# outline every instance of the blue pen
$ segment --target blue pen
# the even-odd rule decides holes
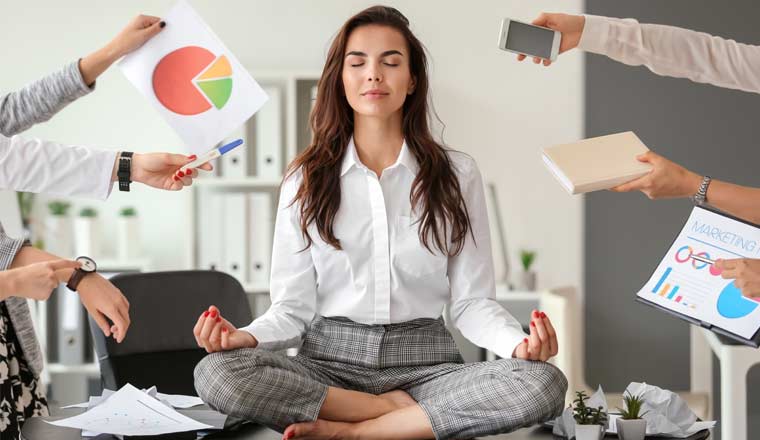
[[[202,155],[192,162],[183,166],[183,168],[191,169],[200,167],[202,165],[230,151],[244,143],[242,139],[238,139],[229,143],[217,148],[215,148],[206,153]]]

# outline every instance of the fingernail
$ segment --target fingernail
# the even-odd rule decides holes
[[[177,176],[175,176],[177,175],[173,176],[173,180],[176,181],[178,181],[179,180]]]
[[[198,157],[194,154],[190,156],[187,158],[190,160],[194,160]]]
[[[543,312],[541,312],[541,318],[546,318],[546,314]]]
[[[228,330],[225,326],[222,330],[223,333],[226,333]]]
[[[292,431],[289,433],[288,433],[286,438],[289,439],[290,439],[294,436],[294,432]]]
[[[221,317],[217,317],[216,320],[217,323],[221,322]]]
[[[215,318],[217,317],[217,313],[216,311],[212,311],[210,314],[211,318]]]
[[[185,169],[185,174],[188,176],[192,175],[191,174],[191,169],[187,169],[186,171]]]
[[[165,21],[161,21],[160,23],[160,27],[163,28],[166,26],[166,22]]]
[[[531,321],[530,325],[533,327],[536,327],[536,325],[534,321]]]
[[[539,317],[539,313],[538,311],[534,311],[534,317]]]
[[[523,342],[526,343],[528,343],[528,338],[524,338]]]
[[[177,173],[179,177],[184,177],[184,173],[182,171],[178,171],[178,173]]]
[[[209,313],[210,313],[209,311],[205,311],[203,315],[204,317],[208,317]]]

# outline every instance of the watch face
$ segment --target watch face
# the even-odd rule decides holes
[[[84,256],[80,256],[75,260],[81,264],[81,268],[80,269],[85,272],[95,272],[97,267],[95,261],[92,259],[88,257]]]

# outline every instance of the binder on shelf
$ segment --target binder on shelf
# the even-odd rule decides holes
[[[223,228],[222,226],[223,244],[223,271],[237,278],[241,284],[245,284],[245,271],[247,266],[246,257],[246,216],[245,207],[246,205],[245,194],[241,193],[227,193],[222,195],[223,199]]]
[[[283,168],[283,160],[282,156],[283,144],[282,110],[283,98],[281,87],[272,85],[262,87],[270,99],[254,117],[255,125],[256,170],[257,176],[263,179],[280,179]]]
[[[84,320],[83,308],[76,293],[62,285],[57,288],[59,332],[58,333],[58,360],[61,364],[70,365],[77,365],[84,363],[85,349],[85,330],[87,327]]]
[[[318,85],[313,85],[310,91],[310,108],[312,111],[314,107],[316,102],[317,97]]]
[[[272,249],[273,220],[272,211],[272,201],[270,193],[262,192],[255,192],[248,194],[249,224],[248,222],[249,234],[249,248],[250,254],[249,263],[249,279],[251,283],[264,284],[268,283],[270,272],[270,265]]]
[[[249,149],[247,134],[247,124],[244,124],[233,132],[229,137],[224,139],[219,145],[223,145],[236,139],[243,139],[244,144],[221,156],[220,159],[220,175],[225,178],[239,178],[248,176],[248,147]]]
[[[222,234],[224,225],[223,222],[224,216],[223,193],[212,192],[206,193],[202,192],[199,194],[198,237],[198,265],[199,269],[210,270],[223,270],[222,265],[222,247],[224,243]]]

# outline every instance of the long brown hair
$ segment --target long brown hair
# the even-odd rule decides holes
[[[345,96],[342,80],[344,56],[349,35],[358,27],[371,24],[387,26],[399,31],[406,39],[409,51],[411,76],[415,81],[414,91],[404,101],[402,129],[405,140],[420,167],[412,186],[410,200],[413,210],[419,212],[419,237],[426,248],[433,253],[430,241],[444,254],[455,255],[461,252],[467,235],[471,230],[470,218],[452,162],[446,149],[435,141],[431,133],[428,109],[428,92],[427,59],[424,46],[410,30],[408,20],[394,7],[374,6],[360,12],[349,19],[338,32],[329,50],[323,72],[318,84],[317,97],[310,119],[313,136],[311,143],[289,166],[287,177],[301,169],[302,181],[292,203],[300,202],[300,226],[309,247],[313,241],[306,228],[314,222],[322,240],[340,250],[341,246],[334,232],[333,223],[340,206],[341,196],[340,176],[342,160],[354,130],[353,111]],[[449,237],[452,244],[451,250],[446,242]]]

